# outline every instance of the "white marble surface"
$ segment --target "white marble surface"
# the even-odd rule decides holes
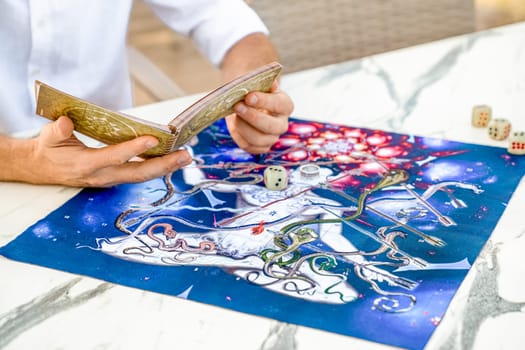
[[[512,121],[514,130],[525,130],[525,23],[513,25],[332,66],[296,73],[283,77],[282,86],[295,100],[295,115],[304,119],[319,120],[505,147],[505,141],[491,141],[483,130],[470,127],[470,110],[475,103],[492,105],[496,117],[504,117]],[[115,285],[89,278],[7,260],[0,257],[0,349],[245,349],[305,349],[332,348],[384,349],[388,347],[330,333],[283,323],[177,298]],[[444,318],[427,345],[427,349],[519,349],[525,345],[525,264],[522,259],[525,248],[525,224],[521,219],[525,205],[525,187],[523,180],[489,241],[453,300]],[[52,186],[34,186],[0,182],[0,245],[4,245],[27,227],[76,194],[78,190]],[[159,121],[167,121],[198,96],[184,98],[134,109],[129,113]]]

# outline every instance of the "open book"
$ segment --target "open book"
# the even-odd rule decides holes
[[[65,93],[39,81],[35,81],[36,113],[51,120],[55,120],[62,116],[67,116],[74,122],[75,130],[106,144],[114,144],[129,140],[144,135],[153,135],[160,141],[158,145],[140,156],[151,157],[163,155],[173,151],[188,142],[191,138],[216,121],[232,113],[234,105],[245,98],[248,93],[254,91],[268,92],[281,70],[281,64],[274,62],[261,67],[235,79],[214,90],[190,106],[174,118],[166,125],[155,123],[122,113],[109,110]]]

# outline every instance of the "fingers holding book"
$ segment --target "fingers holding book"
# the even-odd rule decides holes
[[[247,107],[263,110],[274,116],[290,116],[294,108],[293,102],[289,96],[284,91],[280,90],[279,85],[277,80],[275,80],[272,85],[270,91],[267,92],[257,91],[252,92],[246,95],[244,102]]]
[[[73,135],[73,123],[68,117],[60,117],[56,121],[46,125],[37,138],[32,139],[28,158],[24,160],[28,164],[32,164],[32,169],[38,169],[38,172],[26,172],[24,181],[39,184],[57,184],[78,187],[108,187],[122,183],[140,182],[156,178],[174,171],[190,163],[192,159],[187,152],[182,150],[170,153],[164,156],[144,160],[136,158],[138,155],[157,145],[158,141],[153,136],[144,136],[117,144],[100,148],[89,148]]]
[[[286,132],[288,128],[288,119],[294,108],[291,98],[284,92],[279,89],[277,81],[275,81],[272,86],[271,90],[267,93],[258,91],[249,93],[244,100],[235,105],[235,114],[228,116],[226,119],[228,127],[233,138],[239,146],[249,152],[254,154],[267,152],[278,139],[280,135]]]

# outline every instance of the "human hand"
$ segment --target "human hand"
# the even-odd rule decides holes
[[[90,148],[86,146],[73,135],[73,122],[68,117],[61,117],[54,122],[44,126],[39,136],[31,140],[32,144],[28,152],[24,152],[21,164],[28,169],[21,173],[19,180],[37,184],[58,184],[79,187],[107,187],[122,183],[130,183],[141,182],[161,176],[174,171],[190,163],[192,157],[185,151],[176,151],[164,156],[145,160],[135,159],[136,156],[157,145],[157,139],[151,136],[144,136],[125,142],[100,148]]]
[[[244,100],[236,104],[234,108],[235,113],[226,117],[226,122],[231,135],[236,144],[246,151],[255,154],[266,153],[278,139],[280,135],[286,132],[288,128],[288,119],[294,108],[292,100],[287,94],[280,90],[276,80],[268,93],[258,92],[252,92],[248,94]]]

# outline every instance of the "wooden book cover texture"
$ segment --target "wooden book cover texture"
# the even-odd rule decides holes
[[[273,62],[237,78],[214,90],[190,106],[178,115],[167,125],[158,124],[122,113],[109,110],[73,96],[56,89],[40,81],[35,81],[36,106],[36,113],[51,120],[55,120],[61,116],[67,116],[72,120],[75,126],[75,130],[106,144],[114,144],[129,140],[144,135],[153,135],[159,140],[159,144],[141,155],[145,157],[151,157],[163,155],[176,150],[209,125],[233,112],[233,106],[244,98],[250,91],[269,91],[273,82],[281,71],[281,64]]]

